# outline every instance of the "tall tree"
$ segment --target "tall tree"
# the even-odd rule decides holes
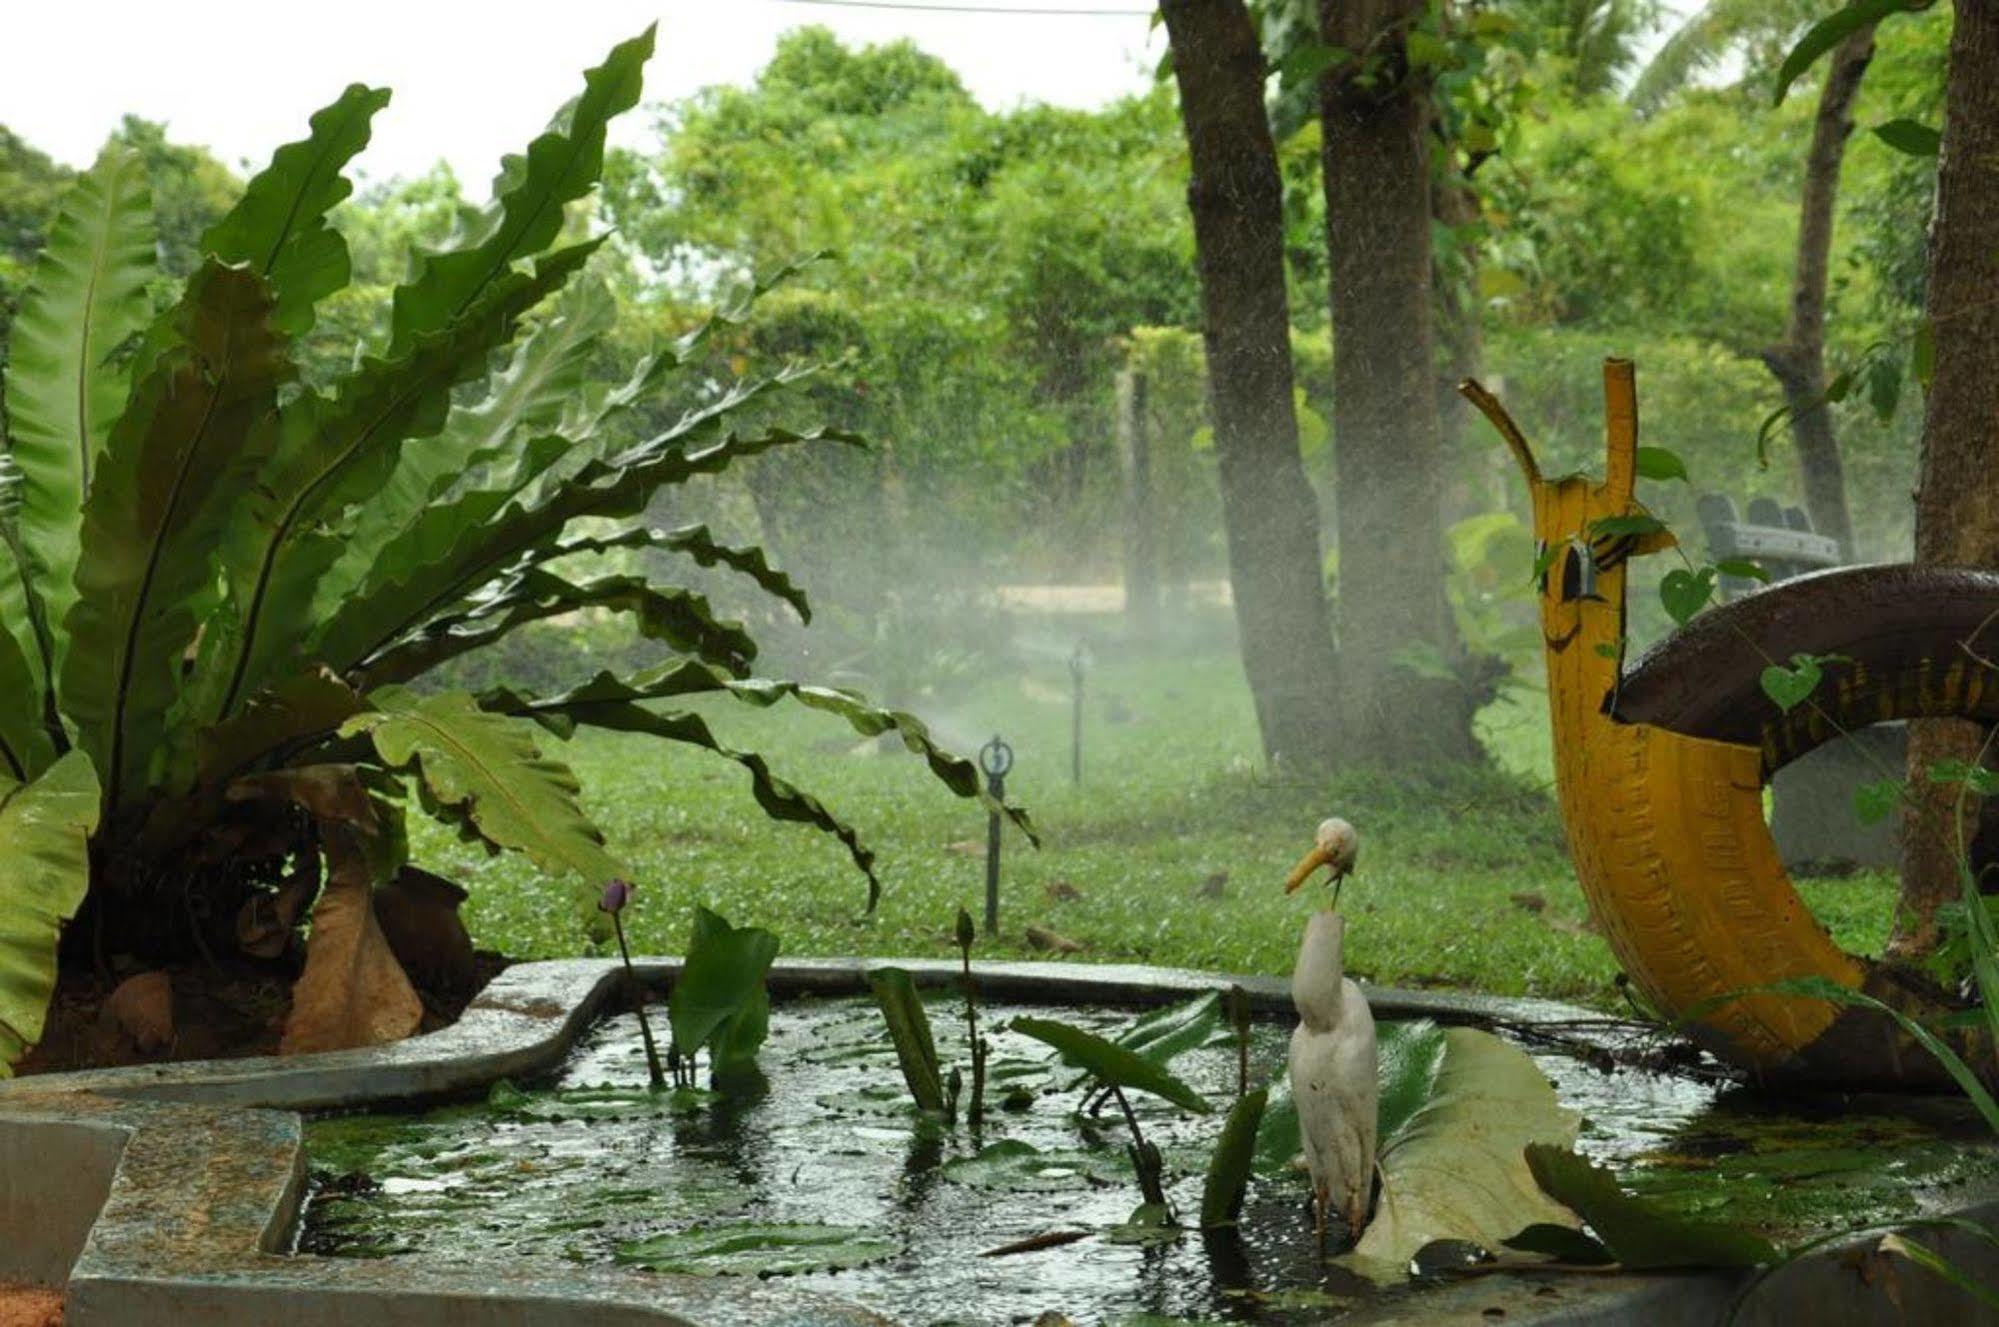
[[[1423,63],[1411,58],[1410,37],[1427,12],[1426,0],[1320,0],[1321,38],[1342,57],[1324,75],[1321,112],[1334,363],[1334,433],[1337,451],[1336,513],[1339,529],[1339,635],[1342,663],[1343,739],[1368,760],[1475,759],[1480,751],[1470,721],[1489,690],[1465,654],[1446,598],[1441,494],[1444,474],[1435,374],[1429,81]]]
[[[1999,473],[1993,469],[1995,433],[1999,433],[1999,233],[1999,0],[1957,0],[1950,42],[1936,202],[1927,257],[1927,315],[1935,346],[1933,374],[1926,400],[1916,510],[1916,559],[1920,563],[1999,567]],[[1936,760],[1975,758],[1983,735],[1975,725],[1932,720],[1911,725],[1910,780],[1919,791],[1906,823],[1902,904],[1890,950],[1905,954],[1923,953],[1934,942],[1936,909],[1958,895],[1957,788],[1928,782],[1926,774]],[[1990,641],[1970,645],[1991,658]]]
[[[1826,395],[1825,334],[1829,260],[1842,165],[1853,122],[1850,115],[1866,70],[1873,57],[1875,24],[1866,24],[1847,36],[1834,50],[1820,94],[1803,180],[1795,270],[1786,340],[1762,350],[1759,355],[1781,386],[1797,451],[1805,503],[1817,531],[1836,540],[1849,559],[1855,552],[1843,464]]]
[[[1336,698],[1342,689],[1323,586],[1317,505],[1300,456],[1286,294],[1282,193],[1275,148],[1263,97],[1266,67],[1255,27],[1242,0],[1161,0],[1190,157],[1188,200],[1194,223],[1210,395],[1232,587],[1243,659],[1267,756],[1308,765],[1322,764],[1338,751]]]

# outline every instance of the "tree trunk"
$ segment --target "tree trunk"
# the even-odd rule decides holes
[[[1958,0],[1950,46],[1937,196],[1927,258],[1927,318],[1935,338],[1934,375],[1926,399],[1916,511],[1916,558],[1919,563],[1999,567],[1999,470],[1994,470],[1994,433],[1999,430],[1999,253],[1999,0]],[[1955,720],[1912,724],[1909,778],[1918,795],[1906,821],[1902,904],[1889,950],[1903,957],[1922,953],[1934,945],[1936,908],[1958,894],[1957,788],[1929,784],[1923,775],[1938,758],[1972,758],[1982,738],[1978,728]]]
[[[1405,61],[1406,35],[1425,13],[1425,0],[1320,0],[1325,44],[1355,54],[1325,76],[1322,99],[1323,171],[1329,245],[1340,568],[1338,597],[1344,737],[1371,761],[1474,759],[1479,752],[1470,721],[1488,688],[1473,678],[1447,604],[1441,502],[1444,470],[1435,384],[1427,83]]]
[[[1189,204],[1194,226],[1202,299],[1206,360],[1231,580],[1242,653],[1267,758],[1311,766],[1324,765],[1336,754],[1338,677],[1323,580],[1317,506],[1299,451],[1284,264],[1281,183],[1264,100],[1265,65],[1254,25],[1242,0],[1162,0],[1190,156]]]
[[[1789,413],[1790,429],[1797,451],[1806,508],[1818,533],[1836,539],[1848,560],[1856,556],[1842,463],[1825,394],[1824,341],[1829,256],[1844,152],[1854,124],[1849,116],[1874,51],[1874,26],[1870,24],[1849,35],[1833,52],[1819,100],[1803,183],[1799,232],[1789,323],[1785,342],[1762,350],[1761,359],[1779,381]]]

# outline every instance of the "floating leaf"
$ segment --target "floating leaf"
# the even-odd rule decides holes
[[[773,1276],[839,1270],[884,1260],[900,1254],[900,1244],[868,1228],[805,1224],[744,1224],[696,1228],[620,1244],[614,1253],[617,1262],[653,1271],[705,1276]]]
[[[1122,1161],[1106,1151],[1061,1151],[1045,1152],[1024,1141],[1009,1139],[988,1145],[974,1155],[948,1161],[941,1170],[945,1178],[977,1188],[1053,1193],[1070,1191],[1080,1187],[1101,1188],[1128,1180],[1128,1170]]]
[[[1770,1262],[1778,1252],[1768,1241],[1748,1230],[1721,1223],[1697,1221],[1666,1212],[1621,1190],[1610,1172],[1592,1164],[1566,1147],[1532,1144],[1525,1149],[1525,1161],[1544,1192],[1581,1215],[1621,1266],[1633,1271],[1699,1267],[1750,1267]]]
[[[1537,1224],[1528,1227],[1505,1241],[1505,1246],[1516,1251],[1545,1254],[1561,1262],[1579,1265],[1596,1265],[1613,1263],[1615,1259],[1600,1242],[1585,1232],[1567,1226],[1551,1224]]]

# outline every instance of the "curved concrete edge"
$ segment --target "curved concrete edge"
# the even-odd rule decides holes
[[[487,1265],[444,1265],[287,1256],[305,1179],[300,1117],[295,1112],[121,1100],[79,1092],[0,1100],[0,1156],[24,1143],[34,1148],[35,1164],[11,1171],[0,1191],[0,1275],[66,1287],[65,1321],[75,1327],[127,1327],[131,1324],[200,1324],[204,1327],[341,1327],[362,1322],[390,1327],[626,1327],[883,1327],[880,1317],[831,1300],[756,1282],[602,1271],[546,1272]]]
[[[301,1110],[323,1110],[440,1099],[483,1089],[500,1078],[531,1076],[556,1066],[616,992],[623,977],[615,959],[573,959],[519,963],[500,973],[452,1027],[381,1047],[294,1057],[279,1056],[175,1063],[0,1080],[0,1104],[26,1096],[86,1092],[117,1098]],[[1287,980],[1128,965],[1006,962],[975,965],[974,976],[982,995],[989,999],[1127,1005],[1159,1004],[1240,984],[1261,1012],[1288,1012],[1291,1007]],[[1364,987],[1376,1016],[1522,1027],[1616,1023],[1594,1012],[1557,1002]],[[923,987],[956,986],[961,972],[952,961],[903,959],[800,959],[775,963],[767,983],[775,995],[866,993],[868,972],[889,966],[908,970]],[[655,991],[672,983],[682,967],[677,958],[642,958],[634,961],[640,979]]]

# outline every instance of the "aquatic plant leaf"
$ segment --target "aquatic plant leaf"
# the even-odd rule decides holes
[[[899,968],[883,968],[868,973],[869,984],[886,1023],[910,1097],[921,1110],[941,1112],[945,1107],[940,1065],[925,1008],[909,972]]]
[[[1065,1193],[1081,1187],[1105,1187],[1130,1181],[1127,1162],[1110,1151],[1043,1151],[1022,1140],[1008,1139],[987,1145],[974,1155],[947,1161],[941,1171],[947,1179],[977,1188],[1031,1192]]]
[[[1377,1024],[1378,1083],[1377,1138],[1390,1139],[1400,1134],[1410,1117],[1433,1095],[1445,1049],[1444,1032],[1428,1019]],[[1302,1158],[1297,1109],[1287,1071],[1281,1069],[1269,1086],[1269,1101],[1258,1132],[1254,1167],[1259,1174],[1274,1175],[1292,1170]]]
[[[1087,1031],[1053,1020],[1037,1018],[1016,1018],[1010,1025],[1013,1030],[1052,1046],[1071,1065],[1085,1070],[1107,1085],[1147,1092],[1199,1114],[1209,1113],[1212,1108],[1195,1090],[1160,1066],[1115,1043]]]
[[[1156,1064],[1165,1065],[1185,1051],[1229,1040],[1226,1015],[1222,1005],[1222,992],[1211,992],[1184,1003],[1165,1007],[1142,1016],[1117,1035],[1115,1043]]]
[[[736,927],[707,908],[697,906],[683,971],[669,994],[668,1009],[674,1043],[685,1055],[708,1045],[717,1068],[753,1058],[768,1026],[768,1003],[763,980],[780,947],[777,935],[758,927]]]
[[[1267,1103],[1259,1125],[1254,1156],[1254,1170],[1262,1175],[1277,1175],[1289,1172],[1302,1160],[1297,1106],[1288,1073],[1288,1067],[1280,1067],[1267,1088]]]
[[[1552,1087],[1528,1054],[1492,1034],[1467,1027],[1442,1030],[1442,1055],[1434,1058],[1422,1049],[1430,1037],[1414,1033],[1407,1043],[1410,1053],[1388,1063],[1429,1088],[1420,1105],[1380,1137],[1381,1188],[1375,1212],[1352,1255],[1358,1269],[1371,1276],[1399,1279],[1417,1250],[1438,1239],[1469,1240],[1493,1249],[1527,1226],[1541,1223],[1575,1226],[1578,1218],[1547,1195],[1528,1169],[1522,1150],[1536,1142],[1566,1148],[1575,1139],[1579,1117],[1560,1106]],[[1408,1090],[1398,1081],[1383,1096],[1404,1100]]]
[[[1227,1116],[1204,1176],[1200,1223],[1204,1229],[1232,1225],[1238,1217],[1255,1158],[1259,1129],[1270,1091],[1264,1088],[1246,1094],[1235,1103]]]
[[[0,778],[0,895],[8,900],[0,915],[0,1078],[8,1077],[10,1064],[40,1040],[57,973],[57,945],[63,927],[83,901],[89,882],[89,837],[99,821],[99,785],[88,758],[74,751],[57,760],[35,781],[24,785]]]
[[[1585,1232],[1561,1225],[1539,1223],[1528,1227],[1504,1241],[1505,1247],[1516,1251],[1546,1254],[1561,1262],[1579,1265],[1609,1264],[1617,1260],[1597,1239]]]
[[[654,1271],[706,1276],[777,1276],[856,1267],[894,1257],[902,1251],[898,1242],[866,1228],[803,1224],[744,1224],[696,1228],[620,1244],[614,1255],[618,1262]]]
[[[1769,1241],[1749,1230],[1721,1223],[1698,1221],[1672,1214],[1622,1191],[1611,1173],[1564,1147],[1536,1143],[1524,1148],[1524,1160],[1543,1191],[1579,1214],[1622,1266],[1632,1271],[1698,1267],[1752,1267],[1772,1261],[1779,1253]]]
[[[1444,1031],[1428,1019],[1377,1025],[1378,1098],[1377,1117],[1377,1137],[1387,1141],[1401,1135],[1417,1112],[1435,1096],[1447,1049]]]

